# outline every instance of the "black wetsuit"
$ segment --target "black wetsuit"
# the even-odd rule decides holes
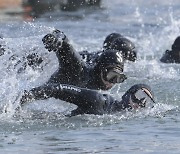
[[[123,55],[119,54],[119,50],[109,50],[111,49],[106,50],[99,54],[99,51],[95,54],[87,54],[87,55],[89,59],[85,61],[82,57],[83,57],[82,53],[76,52],[75,50],[69,42],[66,36],[61,32],[57,30],[55,32],[51,34],[47,34],[42,40],[44,44],[46,49],[50,51],[54,51],[55,52],[58,59],[59,65],[58,70],[51,76],[49,80],[46,84],[48,85],[50,84],[57,83],[73,85],[80,87],[99,90],[101,89],[103,90],[107,90],[111,88],[112,86],[111,87],[107,87],[107,86],[103,81],[101,76],[102,72],[103,71],[109,66],[113,67],[117,67],[121,69],[121,71],[123,71],[124,63]]]
[[[64,41],[62,46],[59,50],[55,52],[58,59],[59,65],[58,69],[50,78],[46,84],[51,84],[55,83],[68,84],[86,88],[95,89],[105,89],[105,85],[102,82],[99,74],[95,71],[94,66],[95,65],[89,65],[89,63],[85,63],[85,62],[82,58],[79,53],[75,51],[73,47],[69,43]]]
[[[28,92],[25,92],[25,93],[22,97],[20,102],[21,106],[25,105],[25,104],[34,100],[40,100],[47,99],[53,97],[53,98],[62,100],[77,105],[77,109],[76,109],[71,112],[71,116],[77,115],[80,114],[93,114],[97,115],[108,114],[118,112],[124,110],[128,110],[133,109],[129,102],[137,103],[141,104],[145,97],[147,101],[150,96],[153,101],[154,104],[153,96],[152,92],[149,86],[144,84],[137,84],[133,86],[122,96],[122,100],[116,96],[116,99],[114,96],[107,93],[103,93],[96,90],[93,90],[85,88],[80,88],[75,86],[64,84],[52,84],[50,85],[45,85],[35,88],[34,88]],[[144,91],[143,88],[144,88],[148,91],[150,95],[144,94],[146,95],[141,95],[140,98],[135,98],[136,94],[139,90]],[[143,107],[146,107],[147,104],[143,104],[142,108]]]
[[[72,111],[71,115],[84,114],[102,114],[114,112],[129,108],[128,100],[124,99],[121,101],[117,100],[110,95],[101,93],[95,90],[103,89],[101,90],[107,90],[111,88],[107,87],[107,82],[103,81],[108,81],[113,84],[122,82],[125,80],[120,80],[121,77],[125,79],[125,76],[122,75],[124,64],[124,59],[122,51],[115,49],[105,49],[102,53],[92,54],[90,58],[93,62],[91,66],[90,61],[85,62],[79,53],[75,51],[65,35],[61,31],[56,30],[51,34],[47,34],[42,40],[47,50],[55,52],[59,62],[59,67],[57,71],[51,76],[47,83],[39,87],[33,89],[25,93],[21,100],[21,105],[25,104],[27,101],[32,100],[46,99],[51,97],[69,102],[74,104],[78,106],[77,110]],[[119,44],[118,48],[122,48],[121,50],[125,50],[125,44],[127,44],[127,48],[131,47],[134,49],[130,42],[129,43],[126,38],[120,46]],[[118,78],[116,78],[111,82],[110,78],[114,76]]]
[[[84,88],[80,88],[78,87],[65,84],[53,84],[49,85],[45,85],[35,88],[34,88],[28,92],[25,92],[25,94],[22,98],[21,100],[21,104],[22,106],[26,103],[33,100],[40,100],[47,99],[52,97],[58,99],[77,105],[77,109],[76,109],[71,112],[71,116],[73,116],[79,114],[97,114],[99,115],[121,111],[126,108],[130,107],[127,102],[123,101],[119,101],[117,100],[112,96],[108,94],[102,93],[95,90],[88,89]]]

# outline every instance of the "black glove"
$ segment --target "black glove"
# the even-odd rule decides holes
[[[65,34],[62,32],[58,30],[55,30],[51,33],[53,34],[48,34],[44,36],[42,40],[44,45],[45,45],[45,48],[49,50],[47,51],[58,51],[58,48],[59,50],[62,46],[63,42],[66,38]]]

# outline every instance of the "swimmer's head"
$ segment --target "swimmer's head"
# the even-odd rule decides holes
[[[121,37],[119,38],[123,37],[121,34],[117,33],[112,33],[108,35],[105,40],[103,44],[103,49],[106,50],[110,49],[112,43],[115,39]]]
[[[154,97],[150,87],[148,85],[144,84],[137,84],[133,86],[122,96],[122,100],[125,107],[131,109],[147,108],[151,108],[154,107],[155,101],[154,102]]]
[[[118,51],[122,52],[123,55],[125,60],[133,61],[134,62],[137,58],[137,54],[136,52],[134,43],[132,43],[129,39],[122,37],[118,37],[120,38],[117,38],[113,41],[111,45],[111,49],[120,50]]]
[[[123,82],[126,78],[127,77],[123,74],[124,64],[124,60],[122,54],[117,50],[106,50],[100,55],[97,61],[97,63],[95,67],[95,73],[99,76],[102,83],[107,86],[107,89],[111,88],[115,83],[119,83]]]

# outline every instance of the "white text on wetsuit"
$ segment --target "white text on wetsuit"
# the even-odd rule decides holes
[[[81,92],[81,90],[77,88],[71,86],[65,85],[60,85],[60,89],[62,89],[73,90],[77,92]]]

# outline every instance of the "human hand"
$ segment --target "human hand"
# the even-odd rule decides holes
[[[58,30],[54,30],[53,32],[44,36],[42,40],[44,45],[45,45],[45,48],[49,50],[47,51],[56,51],[60,48],[62,47],[63,42],[66,38],[65,34],[62,32]]]

